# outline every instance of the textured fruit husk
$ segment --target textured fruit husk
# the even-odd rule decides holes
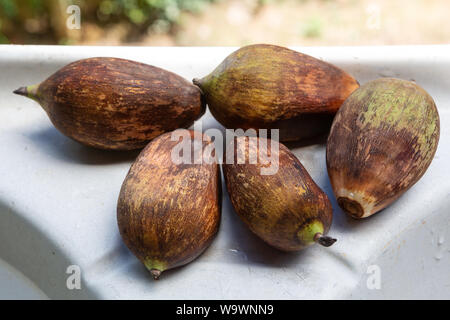
[[[326,194],[318,187],[297,158],[284,145],[279,144],[278,158],[279,162],[278,172],[272,175],[261,175],[261,167],[268,166],[261,163],[251,164],[247,161],[243,164],[239,164],[235,160],[233,164],[227,164],[224,159],[223,170],[227,188],[232,204],[237,214],[254,233],[270,245],[284,251],[296,251],[315,243],[315,235],[318,233],[327,234],[332,222],[332,207]],[[248,159],[249,152],[258,152],[259,141],[264,138],[250,137],[237,137],[233,146],[229,144],[225,153],[233,152],[236,160],[239,153]],[[275,157],[276,150],[268,147],[269,153]],[[271,146],[271,140],[267,138],[267,146]]]
[[[42,105],[55,127],[65,135],[83,144],[102,149],[130,150],[142,148],[152,139],[161,134],[175,129],[188,127],[205,112],[205,106],[199,89],[183,78],[171,72],[152,66],[124,59],[99,57],[76,61],[59,70],[39,85],[27,87],[33,92],[27,96],[34,99]]]
[[[330,180],[339,205],[354,218],[365,218],[386,207],[400,196],[420,179],[429,166],[437,149],[440,128],[438,111],[432,98],[424,89],[411,81],[389,78],[384,78],[369,82],[353,93],[345,102],[335,117],[327,143],[327,164]]]
[[[210,164],[173,164],[171,157],[172,148],[177,145],[179,141],[171,141],[171,133],[166,133],[155,139],[144,149],[131,167],[122,186],[118,200],[117,215],[119,230],[123,240],[127,246],[142,262],[155,278],[159,277],[160,272],[189,263],[203,252],[212,241],[218,230],[220,222],[221,206],[221,193],[220,170],[216,161]],[[189,131],[193,144],[196,140],[203,148],[197,148],[193,153],[200,153],[212,143],[209,137],[198,132]]]
[[[360,85],[354,78],[342,70],[330,64],[307,55],[282,47],[272,45],[260,44],[244,47],[232,53],[209,75],[201,79],[194,79],[194,83],[202,89],[212,114],[223,125],[228,128],[256,129],[263,128],[269,129],[273,128],[280,129],[280,141],[293,141],[314,136],[329,131],[333,117],[343,102]]]

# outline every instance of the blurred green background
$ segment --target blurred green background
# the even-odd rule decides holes
[[[228,0],[93,0],[89,1],[75,0],[0,0],[0,43],[27,44],[131,45],[198,46],[231,45],[239,46],[251,43],[265,42],[283,45],[369,45],[450,43],[450,26],[448,16],[450,9],[450,0]],[[80,29],[67,28],[67,22],[73,13],[66,10],[71,5],[80,6]]]

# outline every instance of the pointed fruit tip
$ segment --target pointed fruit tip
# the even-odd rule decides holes
[[[327,236],[322,235],[321,233],[317,233],[314,238],[315,241],[321,245],[325,247],[329,247],[334,244],[337,240],[337,239]]]
[[[200,79],[196,78],[195,77],[192,81],[194,85],[195,85],[199,87],[200,87],[201,83]]]
[[[202,79],[194,78],[192,81],[192,83],[200,90],[202,97],[204,94],[204,92],[202,86]]]
[[[21,87],[13,91],[14,94],[16,94],[24,96],[28,96],[28,94],[27,87]]]
[[[161,271],[156,269],[151,269],[150,272],[153,277],[154,280],[158,280],[161,274]]]

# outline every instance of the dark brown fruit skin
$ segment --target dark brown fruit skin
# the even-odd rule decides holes
[[[397,79],[385,78],[368,82],[350,96],[345,102],[335,117],[327,143],[327,168],[334,193],[340,206],[353,218],[365,218],[385,208],[405,192],[421,178],[431,163],[437,148],[439,137],[439,116],[434,101],[426,91],[413,82]]]
[[[278,153],[279,161],[279,167],[277,173],[270,175],[261,175],[261,167],[266,166],[260,163],[250,165],[248,160],[243,164],[237,164],[238,149],[248,159],[249,150],[254,153],[257,145],[253,142],[264,138],[246,137],[236,137],[233,150],[229,144],[225,152],[234,152],[234,164],[227,164],[224,159],[223,170],[227,188],[232,204],[237,214],[254,233],[270,245],[280,250],[287,251],[294,251],[302,249],[318,240],[315,238],[316,232],[310,233],[306,232],[309,241],[304,241],[297,236],[308,224],[317,223],[321,225],[321,229],[317,231],[324,235],[328,232],[332,222],[332,206],[327,196],[315,183],[297,158],[284,145],[280,144]],[[271,140],[267,138],[268,153],[273,155],[278,151],[270,150]],[[336,240],[329,238],[333,241],[326,246],[330,245]]]
[[[102,149],[127,150],[143,148],[150,140],[161,134],[175,129],[188,127],[205,112],[205,105],[202,101],[200,89],[176,74],[156,67],[125,59],[99,57],[76,61],[62,68],[38,86],[35,98],[45,110],[55,127],[65,135],[86,145]]]
[[[342,70],[330,64],[307,55],[282,47],[264,44],[258,44],[243,47],[229,55],[212,73],[201,79],[194,79],[193,82],[201,88],[213,116],[223,125],[227,128],[258,129],[262,128],[271,129],[280,129],[280,141],[293,141],[318,135],[329,130],[333,117],[343,102],[359,85],[355,79]]]
[[[127,246],[151,272],[156,279],[162,271],[184,265],[196,258],[209,246],[219,229],[221,210],[221,187],[219,166],[216,161],[210,164],[174,164],[171,159],[171,150],[179,141],[171,141],[171,133],[165,133],[152,141],[140,154],[131,168],[122,186],[118,202],[117,215],[119,230],[123,240]],[[204,148],[212,143],[209,137],[200,133],[188,130],[192,139],[201,142]]]

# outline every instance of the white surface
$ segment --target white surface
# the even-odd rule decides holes
[[[122,243],[116,223],[116,202],[123,179],[137,153],[107,152],[88,148],[70,140],[54,129],[43,110],[33,101],[12,94],[13,90],[21,86],[40,82],[65,64],[81,58],[96,56],[116,56],[152,64],[175,72],[188,79],[208,75],[234,48],[192,48],[0,46],[0,156],[0,257],[10,265],[0,264],[0,297],[16,297],[17,291],[9,291],[5,276],[12,267],[29,279],[21,296],[37,298],[46,296],[32,294],[34,285],[50,298],[220,299],[225,298],[269,299],[328,298],[450,298],[450,183],[448,166],[450,153],[450,46],[392,47],[294,48],[300,51],[336,64],[356,77],[360,83],[386,76],[414,80],[428,91],[436,101],[441,116],[441,136],[437,153],[429,169],[417,184],[389,208],[366,220],[356,221],[347,218],[337,206],[326,173],[324,144],[295,148],[294,152],[317,182],[329,196],[335,209],[333,226],[329,232],[339,240],[332,248],[315,246],[298,253],[282,253],[270,248],[248,231],[233,211],[225,191],[224,196],[221,227],[217,238],[201,257],[189,265],[163,274],[160,281],[154,282],[144,268]],[[66,268],[71,264],[80,265],[82,273],[82,290],[66,289]],[[381,290],[369,290],[366,285],[368,265],[377,264],[381,271]],[[208,113],[201,119],[204,129],[221,126]]]

